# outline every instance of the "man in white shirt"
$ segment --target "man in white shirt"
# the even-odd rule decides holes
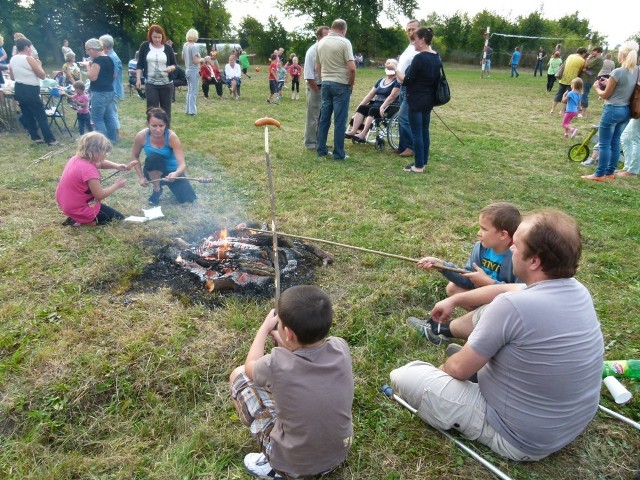
[[[402,157],[413,157],[414,153],[413,148],[413,138],[409,122],[409,106],[406,100],[406,88],[401,85],[400,96],[400,107],[398,115],[399,131],[399,147],[397,151]],[[410,38],[414,31],[420,27],[419,21],[415,19],[411,19],[406,26],[406,32],[410,42],[406,49],[400,56],[398,63],[398,70],[404,75],[407,69],[410,65],[413,58],[417,53]]]
[[[304,67],[304,78],[306,82],[306,103],[307,107],[304,142],[305,148],[316,151],[317,145],[317,137],[321,103],[321,81],[320,76],[316,71],[317,45],[329,32],[329,27],[325,26],[320,26],[316,31],[316,36],[317,42],[308,49],[305,56]]]

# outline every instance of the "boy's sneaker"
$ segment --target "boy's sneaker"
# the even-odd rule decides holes
[[[597,164],[598,162],[592,158],[588,158],[588,159],[580,163],[583,166],[593,166]]]
[[[422,336],[425,337],[435,345],[445,345],[451,343],[451,338],[444,335],[435,333],[432,328],[432,324],[428,320],[421,319],[414,317],[409,317],[407,320],[407,325],[418,328]]]
[[[462,348],[462,346],[458,344],[452,343],[453,344],[449,344],[445,350],[446,357],[450,357],[455,354],[459,352]]]
[[[243,462],[246,469],[252,476],[262,479],[285,479],[275,472],[269,463],[265,455],[261,453],[249,453],[244,458]]]
[[[161,195],[162,195],[162,187],[159,188],[161,189],[157,191],[153,191],[151,195],[148,200],[149,205],[156,206],[159,204]]]

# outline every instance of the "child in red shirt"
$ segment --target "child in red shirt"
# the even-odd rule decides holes
[[[269,81],[270,95],[268,99],[267,98],[267,103],[277,103],[277,100],[274,99],[278,92],[277,67],[277,56],[273,53],[270,57],[271,62],[269,68]]]
[[[91,132],[82,136],[79,141],[76,153],[66,164],[56,191],[56,200],[61,210],[69,218],[62,224],[76,226],[92,224],[103,225],[114,219],[121,220],[125,217],[119,212],[101,203],[101,201],[125,185],[127,179],[121,178],[107,188],[103,188],[101,184],[99,168],[108,168],[123,171],[129,169],[132,165],[118,164],[105,159],[112,148],[111,142],[99,132]]]
[[[297,56],[292,58],[292,63],[289,67],[289,73],[291,77],[292,81],[292,99],[299,100],[299,82],[300,76],[302,72],[302,68],[299,64]]]

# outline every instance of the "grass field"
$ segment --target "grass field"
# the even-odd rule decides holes
[[[180,206],[166,193],[162,205],[166,218],[143,224],[122,223],[102,228],[65,228],[53,195],[61,172],[74,147],[68,136],[56,135],[70,146],[66,151],[37,162],[50,148],[32,145],[24,134],[0,134],[0,318],[0,477],[12,479],[200,479],[248,479],[242,467],[243,456],[256,448],[229,402],[227,379],[231,370],[243,362],[255,332],[272,305],[272,300],[220,296],[216,309],[165,288],[142,288],[138,282],[160,247],[179,236],[193,242],[212,225],[270,219],[263,132],[253,122],[267,114],[283,124],[270,134],[279,230],[324,239],[416,258],[429,254],[463,264],[476,238],[478,210],[491,201],[512,201],[525,212],[542,207],[556,207],[573,215],[581,225],[585,244],[578,279],[592,291],[605,339],[607,359],[640,358],[640,184],[636,178],[597,184],[579,179],[592,170],[567,160],[567,149],[574,141],[563,140],[560,114],[549,115],[552,96],[545,91],[545,80],[524,72],[515,80],[505,71],[494,71],[491,79],[480,80],[479,70],[447,66],[453,100],[436,111],[464,142],[463,146],[432,116],[431,160],[424,176],[402,173],[407,162],[371,146],[347,144],[348,161],[320,159],[302,147],[306,101],[283,98],[280,105],[267,105],[268,86],[265,68],[243,84],[241,102],[198,98],[198,116],[184,115],[184,93],[179,93],[171,125],[185,145],[188,176],[216,178],[212,185],[195,185],[199,199],[193,206]],[[416,358],[441,363],[444,351],[427,343],[404,324],[408,315],[423,315],[444,295],[445,279],[399,260],[320,245],[335,254],[335,264],[319,270],[315,281],[333,297],[336,315],[332,334],[344,337],[352,348],[355,380],[354,422],[356,439],[347,461],[330,479],[490,479],[493,475],[431,428],[378,393],[392,369]],[[631,479],[640,467],[638,431],[599,413],[584,434],[563,450],[534,465],[504,461],[481,445],[479,452],[516,479]],[[133,137],[144,125],[145,102],[128,95],[120,107],[123,137],[109,158],[128,163]],[[140,215],[149,194],[129,173],[127,186],[105,202],[127,215]],[[640,383],[626,380],[635,398],[624,407],[617,406],[603,388],[602,404],[640,421]],[[382,74],[379,69],[358,70],[350,112]],[[601,104],[592,93],[589,119],[576,119],[580,140],[600,114]]]

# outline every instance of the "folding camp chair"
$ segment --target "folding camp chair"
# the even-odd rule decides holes
[[[46,114],[49,119],[50,128],[54,122],[62,134],[64,133],[58,121],[61,121],[71,138],[73,136],[66,122],[64,114],[64,105],[63,100],[65,97],[61,93],[59,88],[51,88],[49,100],[47,102],[45,109]]]

